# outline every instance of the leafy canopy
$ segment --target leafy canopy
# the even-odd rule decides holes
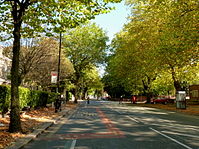
[[[28,9],[22,14],[18,13],[17,16],[22,15],[21,19],[22,23],[21,35],[24,37],[31,37],[41,35],[41,33],[45,33],[47,35],[52,35],[53,32],[58,32],[63,31],[67,28],[74,27],[88,20],[93,19],[95,15],[97,15],[101,13],[105,13],[109,12],[112,8],[108,6],[108,2],[119,2],[122,0],[63,0],[8,0],[1,0],[0,4],[0,24],[1,40],[6,39],[12,38],[12,32],[14,27],[13,20],[11,12],[13,7],[17,6],[17,10]]]

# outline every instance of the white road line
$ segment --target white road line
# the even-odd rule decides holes
[[[174,142],[175,142],[180,145],[188,149],[192,149],[192,148],[178,141],[177,140],[170,137],[162,133],[157,130],[154,129],[150,127],[150,129],[163,136],[173,141]]]
[[[127,116],[128,118],[136,122],[137,123],[139,123],[139,121],[134,118],[133,118],[129,116]]]
[[[120,114],[124,114],[119,111],[114,110],[118,113]]]
[[[175,132],[165,131],[160,131],[164,133],[177,135],[182,136],[190,137],[195,138],[199,138],[199,136],[186,134],[183,134]]]
[[[70,149],[74,149],[76,144],[76,140],[73,140],[71,144],[71,145]]]

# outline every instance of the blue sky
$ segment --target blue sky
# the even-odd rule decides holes
[[[101,27],[106,31],[108,36],[109,36],[110,40],[115,36],[113,35],[120,31],[125,23],[127,23],[127,18],[130,13],[130,9],[126,6],[125,7],[124,2],[120,2],[122,3],[112,5],[116,7],[116,9],[111,11],[110,13],[98,15],[92,22],[94,22]]]
[[[125,7],[124,2],[122,2],[118,4],[114,4],[115,10],[112,10],[110,13],[98,15],[92,22],[94,22],[106,31],[108,36],[110,40],[111,41],[116,33],[117,33],[122,29],[124,24],[127,23],[127,18],[130,13],[130,9],[126,6]],[[101,77],[104,75],[105,71],[104,68],[105,70],[104,66],[101,66],[98,70]]]

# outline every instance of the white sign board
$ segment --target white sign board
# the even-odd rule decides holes
[[[56,71],[52,71],[51,74],[51,83],[57,84],[55,83],[57,83],[57,79],[58,73]]]

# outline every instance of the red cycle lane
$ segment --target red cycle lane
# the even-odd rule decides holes
[[[105,132],[100,132],[100,130],[96,133],[67,133],[67,132],[64,134],[56,134],[51,137],[46,137],[42,139],[47,140],[58,140],[62,139],[66,140],[77,139],[88,139],[105,138],[125,138],[125,136],[123,132],[113,124],[113,123],[100,108],[96,108],[96,111],[101,121],[101,123],[103,123],[107,129],[107,131]]]

